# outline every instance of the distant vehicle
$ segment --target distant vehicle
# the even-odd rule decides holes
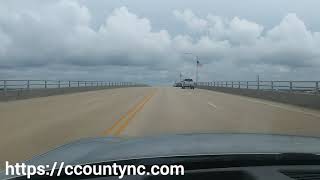
[[[192,79],[184,79],[182,82],[182,89],[184,89],[188,87],[188,88],[193,89],[195,88],[195,84]]]
[[[182,87],[182,82],[176,82],[175,84],[174,82],[174,87]]]

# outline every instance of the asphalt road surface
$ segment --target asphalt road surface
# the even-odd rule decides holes
[[[164,87],[147,87],[139,88],[135,87],[94,91],[37,98],[0,103],[0,163],[2,168],[6,159],[12,163],[29,159],[62,144],[85,137],[106,136],[147,136],[163,134],[188,133],[233,132],[286,134],[297,135],[320,136],[320,111],[257,99],[198,89],[194,90]]]

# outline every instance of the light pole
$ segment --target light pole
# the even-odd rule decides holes
[[[196,82],[195,80],[197,86],[198,80],[198,72],[199,58],[198,56],[193,54],[194,53],[188,52],[187,52],[183,54],[193,55],[196,59],[196,77],[195,78]]]

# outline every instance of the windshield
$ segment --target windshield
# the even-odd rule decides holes
[[[119,137],[126,140],[182,134],[249,134],[238,139],[244,142],[256,142],[250,138],[256,138],[260,135],[280,135],[287,136],[320,137],[320,10],[320,1],[316,0],[248,0],[242,1],[220,0],[163,0],[159,1],[103,0],[0,0],[0,169],[4,169],[6,160],[12,163],[25,161],[64,144],[87,138],[110,138]],[[262,145],[247,152],[256,153],[278,150],[270,143],[268,148]],[[187,140],[183,145],[172,142],[168,147],[186,148],[195,144]],[[284,146],[292,152],[302,150],[289,143],[278,143],[277,147]],[[223,142],[232,144],[229,140],[218,142],[217,138],[206,138],[215,140],[215,147],[222,148]],[[230,147],[229,151],[220,149],[220,152],[236,152],[240,149]],[[268,142],[278,142],[276,136]],[[312,146],[302,145],[306,149],[311,150]],[[161,147],[152,152],[163,152]],[[207,146],[199,146],[197,151]],[[87,152],[87,146],[81,152]]]

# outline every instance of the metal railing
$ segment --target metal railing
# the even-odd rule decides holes
[[[263,90],[270,91],[274,91],[291,92],[302,93],[315,94],[319,94],[319,83],[320,81],[214,81],[210,82],[198,82],[197,86],[202,86],[223,87],[231,88],[250,89]]]
[[[91,87],[115,87],[120,86],[118,87],[135,86],[143,86],[143,84],[141,84],[133,82],[122,82],[100,81],[73,81],[51,80],[0,80],[0,92],[4,93],[5,95],[8,91],[27,90],[37,89],[58,88],[70,88]]]

